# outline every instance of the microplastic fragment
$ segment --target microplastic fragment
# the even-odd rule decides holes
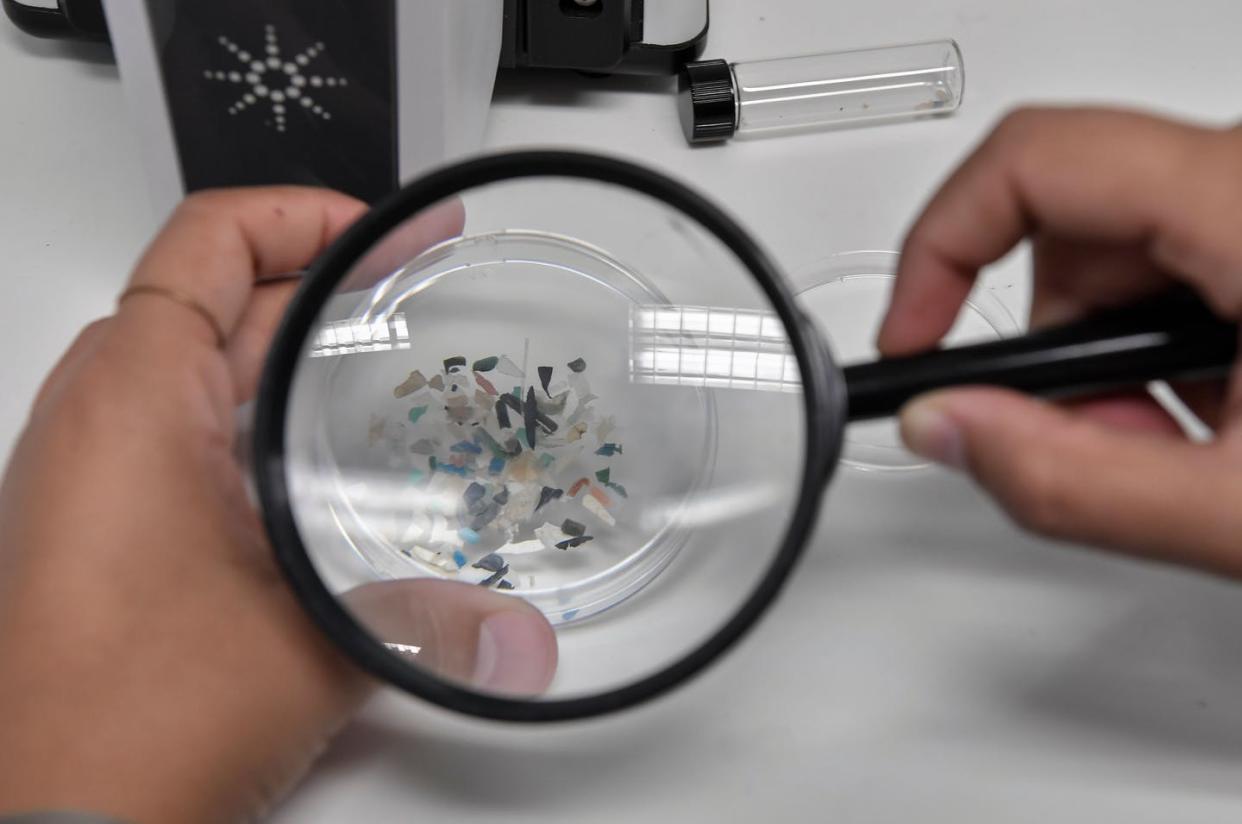
[[[486,493],[486,487],[476,482],[472,482],[467,488],[463,494],[463,498],[466,502],[468,506],[472,506],[484,497]]]
[[[575,609],[571,609],[564,612],[562,616],[563,620],[567,621],[571,621],[577,616],[579,611]]]
[[[545,393],[548,394],[548,387],[553,374],[553,368],[549,366],[540,366],[538,369],[538,373],[542,387]]]
[[[437,374],[430,379],[428,385],[433,389],[440,391],[444,391],[445,385],[442,375]]]
[[[593,486],[589,491],[590,496],[596,500],[602,505],[609,508],[612,504],[611,499],[598,487]]]
[[[568,368],[575,373],[581,373],[585,371],[586,367],[586,361],[580,357],[567,364]]]
[[[536,540],[528,540],[505,546],[503,549],[506,555],[515,555],[528,554],[546,550],[547,546],[542,541]]]
[[[526,440],[529,447],[534,449],[536,441],[536,428],[539,417],[536,401],[534,388],[530,387],[528,391],[523,411],[526,434]]]
[[[537,471],[534,466],[533,453],[529,452],[525,452],[510,462],[509,469],[509,475],[511,479],[521,482],[528,482],[536,480],[537,476]]]
[[[491,503],[484,506],[476,512],[470,524],[470,528],[477,532],[484,529],[495,520],[501,511],[501,506],[495,503]]]
[[[569,538],[573,537],[564,532],[561,527],[558,527],[550,523],[547,523],[535,529],[534,534],[548,549],[555,548],[557,544]]]
[[[458,453],[477,455],[482,453],[482,448],[473,442],[463,440],[450,447],[450,451]]]
[[[616,522],[615,519],[599,501],[593,497],[587,497],[583,499],[583,506],[586,510],[609,526],[615,526]]]
[[[564,412],[570,394],[568,390],[563,391],[565,392],[551,396],[550,400],[538,400],[538,407],[541,413],[551,416],[560,415]]]
[[[601,483],[606,484],[610,482],[610,468],[605,468],[601,470],[598,470],[595,474],[596,479]]]
[[[505,568],[506,564],[505,559],[496,553],[492,553],[475,562],[472,567],[490,572],[495,572]]]
[[[550,435],[560,428],[553,419],[537,410],[535,414],[535,424],[539,424],[539,429],[545,430],[543,432]]]
[[[567,435],[567,441],[571,443],[579,441],[588,431],[588,425],[583,422],[579,422],[574,424]]]
[[[472,365],[472,371],[477,372],[489,372],[496,368],[500,359],[496,356],[491,356],[474,361]]]
[[[612,415],[602,418],[597,427],[596,432],[597,436],[601,442],[606,442],[608,438],[616,428],[615,419]]]
[[[586,528],[583,524],[576,522],[571,519],[566,519],[562,524],[560,528],[563,533],[571,537],[581,537],[585,535]]]
[[[572,485],[568,491],[568,495],[572,498],[577,496],[577,495],[583,488],[588,486],[590,482],[588,478],[581,478]]]
[[[560,499],[565,492],[561,489],[553,488],[545,486],[541,490],[539,502],[534,510],[537,511],[551,501]]]
[[[565,550],[572,549],[594,540],[593,536],[582,536],[558,543],[556,546],[559,549]]]
[[[596,450],[595,454],[600,456],[611,457],[619,454],[623,454],[623,449],[621,445],[614,443],[606,443]]]
[[[498,475],[503,472],[505,465],[505,460],[500,457],[493,457],[489,464],[489,474],[494,475]]]
[[[481,538],[477,531],[469,527],[461,527],[458,531],[459,536],[467,543],[472,544],[476,544],[480,542]]]
[[[387,422],[386,418],[374,415],[371,415],[368,433],[368,446],[373,446],[383,439]]]
[[[497,571],[488,578],[478,583],[481,586],[487,587],[498,583],[509,571],[509,567],[505,566],[501,570]]]
[[[416,454],[430,455],[436,452],[437,444],[430,439],[420,439],[410,446],[409,451]]]
[[[476,373],[474,377],[476,381],[482,389],[487,395],[494,396],[498,395],[498,392],[493,384],[481,375]]]
[[[452,555],[454,563],[460,568],[465,566],[468,560],[462,551],[456,550]]]
[[[540,456],[538,463],[541,468],[546,469],[550,467],[556,460],[555,456],[549,453],[545,453]]]
[[[466,364],[466,359],[462,356],[454,356],[444,360],[443,364],[446,372],[452,372],[455,367],[464,367]]]
[[[511,395],[507,393],[498,397],[495,408],[498,422],[502,429],[508,429],[512,427],[509,411],[511,409],[521,415],[523,411],[521,403]]]
[[[411,423],[416,424],[428,410],[428,406],[425,405],[412,408],[410,411],[408,416]]]
[[[510,496],[510,492],[508,488],[504,488],[493,497],[493,501],[503,506],[509,501]]]
[[[458,566],[449,558],[442,553],[433,551],[419,546],[412,547],[412,554],[423,561],[447,572],[454,573],[458,572]]]
[[[525,377],[524,373],[511,359],[506,356],[500,356],[497,367],[499,372],[503,374],[521,379]]]
[[[507,580],[501,580],[497,588],[500,590],[514,590],[514,585]]]
[[[394,397],[400,399],[412,394],[427,385],[427,381],[421,372],[416,370],[410,373],[409,377],[401,384],[394,388],[393,393]]]
[[[628,493],[625,487],[619,483],[609,482],[606,486],[619,494],[624,498],[628,498]]]

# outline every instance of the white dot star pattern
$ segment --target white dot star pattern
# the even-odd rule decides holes
[[[246,86],[241,96],[227,110],[233,117],[262,101],[269,102],[272,119],[269,124],[281,133],[287,131],[289,110],[285,104],[299,102],[303,110],[326,121],[332,120],[332,114],[311,96],[310,89],[337,88],[348,87],[347,77],[314,75],[306,72],[312,62],[324,52],[326,44],[319,42],[289,59],[283,57],[276,27],[269,25],[265,29],[264,50],[256,57],[225,36],[218,37],[218,43],[239,61],[240,69],[227,71],[207,70],[203,73],[206,80]]]

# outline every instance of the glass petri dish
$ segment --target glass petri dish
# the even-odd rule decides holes
[[[315,397],[313,471],[303,473],[328,489],[313,490],[326,523],[317,533],[339,534],[344,552],[325,553],[325,572],[354,587],[365,580],[432,578],[499,587],[536,605],[555,625],[581,621],[626,600],[656,578],[686,543],[688,529],[639,517],[652,502],[692,496],[712,474],[716,452],[715,401],[709,391],[682,392],[677,408],[646,402],[628,386],[628,354],[614,345],[626,335],[607,326],[630,316],[630,306],[666,303],[656,287],[618,261],[582,241],[539,231],[500,231],[457,238],[428,250],[378,284],[335,296],[310,353],[322,368],[306,377],[308,397]],[[584,342],[572,353],[528,336],[532,294],[552,294],[575,311],[563,321],[597,333],[565,336]],[[520,426],[526,396],[539,398],[540,427],[533,445],[488,436],[478,413],[507,394],[514,398],[508,413]],[[591,526],[583,552],[547,551],[547,542],[573,541],[575,526]],[[626,450],[627,432],[668,433],[667,441]],[[478,492],[476,522],[462,526],[455,507]],[[649,459],[652,450],[677,456],[681,474],[660,471],[664,464]],[[538,502],[537,518],[511,516],[509,510],[527,513]],[[675,431],[659,422],[671,414],[680,421]],[[560,525],[552,539],[538,527]],[[528,437],[521,427],[509,440]],[[614,522],[600,529],[599,517]]]
[[[793,282],[798,303],[829,343],[835,359],[844,366],[877,358],[879,354],[874,343],[894,283],[899,254],[891,251],[855,251],[835,255],[794,275]],[[910,472],[928,468],[930,464],[903,447],[895,419],[854,423],[846,428],[841,464],[854,470],[866,472]],[[980,289],[971,295],[954,326],[945,339],[946,347],[983,342],[1017,334],[1020,328],[1008,308],[988,290]]]

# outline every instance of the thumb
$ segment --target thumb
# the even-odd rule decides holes
[[[475,585],[431,579],[400,579],[371,583],[353,590],[345,596],[346,604],[358,621],[394,653],[432,674],[482,691],[518,697],[530,697],[545,692],[555,674],[558,650],[555,632],[540,611],[524,600]]]
[[[1121,550],[1129,553],[1203,567],[1235,576],[1242,575],[1242,550],[1236,536],[1242,533],[1242,516],[1230,503],[1242,496],[1242,477],[1221,449],[1159,435],[1114,429],[1051,404],[1002,389],[972,388],[936,392],[915,400],[901,412],[901,432],[908,446],[919,455],[970,473],[1022,527],[1053,537]]]

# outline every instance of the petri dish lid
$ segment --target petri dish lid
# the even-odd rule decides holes
[[[793,279],[797,302],[827,341],[836,361],[844,365],[876,359],[879,355],[874,343],[894,283],[899,254],[891,251],[854,251],[834,255],[796,274]],[[852,423],[846,430],[841,463],[852,469],[867,472],[911,472],[927,468],[930,464],[903,447],[895,419]],[[987,290],[975,290],[944,342],[948,347],[1010,337],[1019,331],[1017,322],[1004,304]]]

